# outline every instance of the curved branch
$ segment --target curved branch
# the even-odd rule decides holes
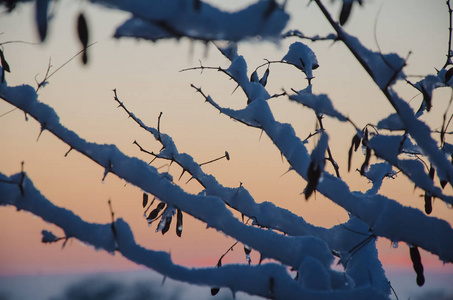
[[[112,173],[147,192],[154,195],[161,200],[176,207],[198,219],[206,223],[208,227],[212,227],[228,235],[258,251],[265,257],[274,259],[297,269],[306,254],[298,250],[304,248],[308,240],[311,244],[315,239],[330,257],[330,251],[324,241],[314,237],[288,237],[272,231],[245,225],[236,219],[231,212],[218,197],[189,194],[173,183],[163,174],[159,174],[157,170],[145,162],[138,159],[126,156],[113,145],[101,145],[94,143],[90,143],[82,139],[75,133],[62,126],[57,115],[53,109],[45,104],[38,102],[36,93],[33,88],[27,85],[15,87],[7,87],[4,83],[0,88],[0,97],[24,111],[40,123],[45,124],[44,128],[48,130],[73,149],[83,154],[105,169],[104,178],[108,173]],[[309,253],[315,257],[323,253],[313,253]]]
[[[335,177],[324,171],[321,180],[316,189],[325,196],[367,224],[377,236],[385,237],[393,241],[401,240],[418,246],[436,255],[445,262],[453,262],[453,230],[447,222],[436,218],[426,216],[418,210],[403,206],[396,201],[380,195],[368,195],[357,192],[351,192],[347,184],[339,178]],[[302,177],[308,181],[307,171],[310,160],[310,156],[304,144],[296,135],[291,125],[279,123],[275,120],[267,102],[263,100],[255,100],[246,108],[248,118],[259,125],[266,133],[285,157],[293,169]],[[232,118],[237,111],[223,109],[216,104],[218,110]],[[431,232],[443,232],[438,235],[432,235]],[[405,224],[403,229],[400,224]],[[246,123],[248,119],[242,121]]]
[[[449,182],[453,187],[453,167],[442,152],[437,146],[437,144],[430,134],[430,130],[426,124],[416,118],[413,111],[406,102],[399,98],[396,92],[392,90],[390,86],[391,80],[396,79],[398,73],[402,67],[393,70],[391,77],[386,80],[377,76],[369,62],[376,53],[371,53],[371,51],[362,46],[359,41],[346,33],[332,18],[330,14],[321,2],[321,0],[314,0],[326,18],[337,33],[338,39],[342,41],[366,71],[372,78],[381,90],[387,99],[401,118],[406,130],[414,139],[427,157],[436,168],[438,176],[442,182]],[[367,55],[370,56],[367,61]]]
[[[368,286],[360,288],[338,290],[334,291],[318,291],[304,288],[296,281],[290,277],[285,267],[275,263],[254,266],[244,265],[229,265],[213,268],[187,268],[173,263],[169,254],[165,252],[155,251],[146,249],[136,243],[132,232],[128,224],[123,219],[117,219],[113,224],[99,224],[86,222],[69,210],[54,205],[48,200],[34,187],[33,182],[25,176],[24,195],[22,195],[17,187],[23,174],[21,173],[14,175],[9,178],[0,173],[0,205],[9,205],[14,206],[18,209],[30,212],[48,222],[57,225],[65,232],[67,238],[75,238],[100,250],[104,250],[112,254],[118,252],[132,262],[145,266],[173,279],[193,284],[208,286],[225,287],[230,289],[234,292],[239,291],[268,298],[283,299],[348,299],[355,298],[378,299],[387,299],[386,295],[379,294],[376,290]],[[46,242],[55,242],[60,239],[54,239]],[[114,223],[115,231],[111,230]]]

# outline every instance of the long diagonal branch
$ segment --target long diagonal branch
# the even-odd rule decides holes
[[[357,60],[380,88],[382,92],[398,114],[405,127],[406,131],[412,136],[419,146],[436,168],[438,176],[442,182],[449,182],[453,187],[453,167],[442,152],[437,146],[436,141],[431,137],[429,127],[424,123],[416,118],[414,113],[410,106],[398,96],[396,92],[391,89],[391,80],[383,86],[378,83],[376,75],[362,53],[360,53],[349,35],[342,29],[338,23],[334,21],[329,13],[320,0],[314,0],[322,12],[325,17],[337,33],[338,39],[342,41]],[[392,78],[396,78],[396,76],[401,70],[401,68],[395,70]]]
[[[367,195],[356,192],[351,192],[347,184],[339,178],[335,177],[324,171],[322,175],[323,180],[318,183],[317,190],[335,203],[341,206],[350,213],[369,225],[375,235],[385,237],[393,241],[398,240],[416,245],[434,254],[438,255],[440,259],[446,262],[453,262],[453,230],[447,222],[436,218],[426,216],[417,209],[403,206],[396,201],[381,195]],[[296,135],[291,125],[277,122],[274,118],[267,101],[257,99],[241,111],[221,108],[211,97],[204,94],[205,100],[224,114],[235,119],[241,117],[241,121],[246,124],[251,122],[264,131],[286,158],[293,169],[302,177],[308,181],[307,171],[310,160],[309,154],[304,144]],[[430,232],[443,232],[434,236]],[[406,224],[403,229],[400,224]],[[411,228],[409,232],[404,228]]]
[[[384,295],[378,294],[370,287],[341,290],[328,293],[306,289],[302,288],[297,282],[290,277],[285,267],[275,263],[269,263],[255,266],[241,265],[228,265],[217,268],[188,268],[173,263],[169,253],[146,249],[136,243],[130,227],[123,219],[118,219],[111,224],[104,224],[88,223],[67,209],[56,206],[43,196],[34,186],[32,181],[25,176],[23,195],[18,187],[23,174],[21,173],[8,177],[0,173],[0,205],[10,205],[22,210],[30,212],[48,222],[60,227],[65,233],[65,239],[74,238],[94,247],[98,250],[104,250],[112,254],[118,253],[134,263],[148,267],[167,277],[192,284],[208,286],[227,287],[234,292],[239,291],[268,298],[291,299],[299,299],[303,298],[318,299],[359,298],[364,297],[368,299],[387,299]],[[111,230],[114,223],[115,231]],[[272,280],[272,287],[268,286]]]

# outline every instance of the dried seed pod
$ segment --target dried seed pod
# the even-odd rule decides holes
[[[88,28],[87,24],[86,19],[83,13],[80,13],[77,20],[77,30],[79,39],[83,46],[86,47],[88,43],[88,37],[89,39],[88,32]]]
[[[322,172],[321,168],[313,161],[311,161],[307,172],[308,182],[305,191],[305,199],[307,200],[316,189],[317,186]]]
[[[260,84],[264,87],[266,86],[268,78],[270,71],[269,67],[268,67],[265,72],[263,76],[259,81]]]
[[[426,191],[425,192],[424,198],[425,202],[425,213],[429,215],[432,211],[432,196],[430,192]],[[429,175],[430,179],[433,180],[434,178],[435,170],[432,165],[430,166]]]
[[[421,261],[421,257],[417,246],[411,245],[410,248],[410,255],[413,265],[413,267],[417,275],[416,281],[418,286],[423,286],[425,279],[423,273],[423,266]]]
[[[350,171],[353,149],[355,153],[357,150],[360,145],[361,139],[359,135],[357,133],[353,138],[351,144],[351,145],[348,152],[348,172]]]
[[[162,236],[163,235],[168,232],[169,229],[171,224],[172,218],[173,217],[169,216],[165,218],[165,224],[161,232],[162,232]]]
[[[361,167],[360,172],[363,175],[368,168],[370,162],[371,154],[371,149],[367,147],[366,146],[365,160]]]
[[[36,23],[41,43],[45,40],[47,34],[48,20],[48,7],[49,1],[47,0],[37,0],[36,3],[35,9],[35,13]]]
[[[144,193],[143,194],[143,198],[142,205],[144,209],[148,203],[148,194]]]
[[[453,74],[453,68],[450,68],[447,72],[446,70],[445,77],[445,83],[448,83],[451,78],[452,78]]]
[[[166,204],[164,202],[160,202],[157,207],[152,211],[150,213],[147,218],[148,222],[149,223],[150,223],[155,220],[160,212],[161,211],[165,208]]]
[[[77,20],[77,27],[78,35],[80,42],[81,42],[84,49],[82,56],[82,60],[83,64],[87,64],[88,60],[87,51],[86,49],[88,45],[88,41],[89,39],[87,22],[83,13],[80,13]]]
[[[9,65],[6,60],[4,56],[3,52],[0,48],[0,63],[2,67],[1,82],[2,83],[4,82],[5,78],[5,72],[10,72],[10,68]]]
[[[432,106],[432,98],[430,94],[425,88],[422,83],[421,86],[421,91],[423,96],[423,100],[426,106],[426,110],[429,112]]]

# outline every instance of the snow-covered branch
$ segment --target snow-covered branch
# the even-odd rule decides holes
[[[378,193],[384,178],[396,176],[395,167],[418,187],[425,191],[425,204],[435,197],[453,205],[453,197],[442,190],[447,183],[453,184],[453,167],[446,156],[453,157],[453,146],[444,139],[452,117],[446,118],[452,101],[446,109],[440,131],[440,146],[432,136],[433,131],[418,117],[431,109],[433,92],[437,87],[452,87],[453,68],[446,69],[451,63],[451,49],[447,56],[447,64],[435,75],[429,75],[411,85],[423,94],[423,101],[417,113],[394,90],[396,81],[407,79],[403,71],[407,61],[395,53],[385,54],[367,49],[359,39],[348,34],[342,27],[349,17],[353,4],[361,0],[344,0],[338,24],[319,0],[314,0],[335,31],[331,35],[308,37],[296,30],[281,34],[290,17],[285,10],[286,1],[260,0],[234,12],[226,12],[200,0],[131,0],[89,0],[96,4],[130,13],[129,19],[115,30],[115,37],[152,40],[187,38],[205,43],[212,42],[229,61],[227,67],[195,67],[182,70],[213,70],[221,72],[235,82],[245,95],[243,109],[225,108],[199,87],[191,85],[208,103],[222,114],[245,125],[264,131],[289,164],[289,171],[294,171],[307,181],[304,193],[306,201],[317,191],[349,212],[349,220],[330,229],[314,226],[301,217],[270,202],[257,202],[243,185],[233,188],[224,186],[213,176],[203,170],[206,163],[230,157],[225,150],[225,156],[200,164],[188,153],[180,153],[173,138],[161,131],[159,114],[157,129],[147,125],[122,102],[114,89],[114,99],[133,121],[152,135],[162,147],[158,152],[149,151],[134,141],[139,150],[149,154],[155,159],[164,159],[181,166],[181,175],[174,181],[172,176],[137,158],[127,156],[115,146],[87,141],[63,125],[54,109],[38,100],[37,90],[28,85],[9,87],[4,76],[10,69],[1,49],[1,68],[0,97],[38,122],[42,132],[49,131],[69,147],[68,155],[71,150],[78,151],[104,169],[104,180],[110,172],[143,191],[143,208],[147,207],[149,194],[162,201],[147,217],[149,222],[162,219],[157,228],[165,233],[174,214],[181,225],[183,212],[243,244],[245,249],[255,249],[261,256],[259,265],[221,265],[221,257],[216,268],[187,268],[173,263],[169,254],[146,249],[136,243],[130,226],[122,219],[115,220],[112,208],[112,224],[90,224],[71,211],[56,206],[39,193],[24,171],[9,177],[0,173],[0,205],[8,205],[28,211],[61,228],[66,236],[57,238],[51,232],[43,231],[43,242],[52,243],[73,238],[113,254],[119,253],[128,259],[174,279],[215,288],[219,287],[274,299],[386,299],[390,293],[390,286],[377,253],[376,240],[380,237],[407,243],[419,286],[425,282],[419,248],[427,250],[444,262],[453,262],[453,230],[449,222],[425,215],[419,210],[401,205],[398,201]],[[315,53],[305,43],[293,42],[285,54],[275,60],[266,60],[248,74],[246,59],[237,52],[238,41],[266,39],[277,42],[290,36],[313,41],[327,40],[343,42],[366,71],[396,111],[375,125],[367,124],[361,131],[344,112],[335,109],[328,91],[318,95],[312,92],[312,81],[319,64]],[[340,176],[339,167],[331,153],[330,132],[322,125],[324,116],[352,124],[356,132],[349,150],[348,171],[351,165],[352,153],[362,145],[365,152],[365,161],[360,169],[360,174],[371,181],[372,187],[366,192],[351,191],[348,185]],[[312,110],[317,118],[317,130],[304,141],[299,138],[291,124],[279,122],[270,107],[269,100],[282,95]],[[308,87],[272,95],[266,88],[274,63],[290,65],[307,75]],[[50,0],[35,1],[35,20],[40,40],[44,42],[50,21]],[[89,28],[83,13],[79,13],[77,29],[83,48],[82,62],[86,64]],[[186,172],[201,185],[199,194],[188,193],[179,181]],[[314,135],[319,136],[310,154],[306,141]],[[401,135],[382,135],[380,129],[403,131]],[[329,173],[324,167],[330,160],[337,176]],[[335,260],[344,267],[342,271],[331,269]],[[406,154],[415,154],[418,160],[401,158]],[[47,74],[37,89],[47,83],[50,64]],[[13,10],[15,3],[6,2],[7,10]],[[434,178],[437,174],[442,188],[436,186]],[[378,161],[370,165],[373,152]],[[452,10],[447,0],[451,24]],[[271,263],[260,264],[266,257]],[[295,279],[289,269],[297,274]]]
[[[260,252],[262,257],[275,259],[297,270],[308,256],[318,261],[330,277],[337,277],[337,272],[329,269],[333,259],[331,250],[323,240],[312,236],[298,237],[289,237],[278,234],[272,231],[244,225],[235,218],[220,199],[210,196],[188,194],[168,180],[166,176],[158,173],[155,169],[144,162],[137,159],[128,157],[123,154],[115,147],[111,145],[100,145],[86,142],[71,131],[62,126],[59,122],[58,117],[52,109],[46,105],[37,101],[36,93],[31,86],[8,87],[4,83],[0,87],[0,96],[8,102],[23,110],[40,123],[43,129],[49,130],[73,149],[83,153],[105,169],[105,174],[113,173],[127,181],[154,195],[160,199],[205,222],[210,227],[215,228]],[[381,270],[379,278],[383,275]]]
[[[324,15],[336,32],[339,40],[343,42],[366,71],[382,91],[401,119],[404,128],[411,136],[436,169],[439,178],[443,185],[449,182],[453,187],[453,168],[437,145],[436,141],[431,137],[429,127],[423,122],[418,119],[408,104],[398,96],[398,95],[392,88],[393,83],[398,79],[404,79],[405,76],[402,70],[405,65],[405,61],[395,54],[384,54],[373,52],[362,45],[358,39],[346,33],[342,27],[336,22],[332,18],[330,14],[320,0],[314,0]]]
[[[348,228],[356,227],[359,221],[353,218],[343,224],[337,225],[329,229],[312,225],[290,211],[279,207],[270,202],[257,203],[243,185],[236,188],[227,188],[222,185],[211,175],[204,173],[199,164],[195,162],[191,156],[185,153],[179,153],[173,139],[167,135],[145,124],[120,101],[115,90],[115,100],[119,103],[119,107],[123,108],[134,121],[154,136],[156,140],[159,140],[163,147],[161,152],[153,155],[159,158],[165,158],[173,161],[180,165],[184,172],[187,172],[205,188],[204,194],[221,198],[225,203],[245,216],[253,219],[255,225],[280,231],[291,236],[315,236],[325,241],[328,245],[330,249],[341,252],[349,252],[351,245],[358,244],[362,237],[352,233]],[[204,95],[201,89],[196,90]],[[371,260],[371,256],[366,259]],[[348,240],[347,244],[344,240]]]
[[[331,200],[345,209],[350,213],[366,223],[375,235],[385,237],[393,241],[404,241],[418,246],[439,256],[440,259],[446,262],[453,262],[453,230],[447,222],[439,219],[425,216],[418,210],[409,207],[405,207],[393,200],[381,195],[369,195],[350,191],[348,185],[340,179],[324,171],[321,176],[322,180],[318,184],[316,189]],[[303,142],[296,135],[290,124],[283,124],[275,120],[267,102],[263,100],[257,99],[249,104],[241,113],[242,121],[247,124],[248,120],[258,123],[260,128],[266,133],[285,157],[293,169],[302,177],[308,181],[307,171],[310,163],[310,156]],[[230,117],[236,118],[237,111],[219,107],[220,111]],[[442,232],[446,235],[433,236],[430,232]],[[206,96],[210,102],[215,103],[210,96]],[[425,230],[413,230],[413,228],[425,228]],[[397,212],[397,216],[392,215]],[[403,228],[400,224],[405,224]],[[450,236],[446,240],[445,236]]]
[[[298,248],[302,249],[306,243],[303,237],[287,237],[271,231],[245,225],[236,219],[226,207],[223,201],[216,197],[203,195],[194,195],[186,193],[178,186],[172,183],[165,174],[159,174],[155,168],[138,159],[126,156],[113,145],[102,145],[87,142],[60,124],[58,116],[52,108],[38,101],[36,92],[29,86],[7,87],[5,83],[0,86],[0,97],[19,108],[37,120],[41,125],[43,130],[48,130],[75,150],[85,155],[105,169],[104,178],[109,172],[119,177],[164,201],[205,222],[208,227],[212,227],[236,239],[258,251],[265,257],[275,259],[291,267],[298,268],[302,258],[299,251],[293,250]],[[329,248],[320,239],[327,252],[331,256]],[[279,247],[269,247],[270,243]]]
[[[211,287],[226,287],[234,293],[239,291],[274,299],[298,299],[302,298],[317,299],[346,299],[366,297],[368,299],[387,299],[385,295],[378,292],[372,286],[368,285],[358,288],[344,286],[335,292],[329,290],[324,291],[318,286],[310,285],[310,279],[297,281],[292,278],[284,266],[274,263],[253,266],[241,265],[228,265],[217,268],[187,268],[173,263],[169,253],[146,249],[136,243],[130,227],[123,219],[117,219],[111,224],[99,224],[86,222],[69,210],[56,206],[42,195],[34,186],[32,181],[23,173],[16,174],[8,178],[0,172],[0,205],[10,205],[22,210],[30,212],[48,222],[56,225],[64,231],[66,239],[75,238],[99,250],[104,250],[112,254],[117,253],[138,264],[143,265],[173,279],[189,283]],[[51,232],[43,231],[43,242],[49,243],[58,241]],[[342,278],[340,275],[325,279],[331,281],[335,285],[341,284]],[[309,257],[306,264],[314,258]],[[23,195],[19,187],[20,185],[23,189]]]

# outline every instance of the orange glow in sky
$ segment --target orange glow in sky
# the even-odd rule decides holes
[[[222,105],[236,108],[244,107],[246,100],[240,91],[231,94],[236,85],[219,72],[178,71],[199,65],[198,58],[207,66],[226,66],[226,60],[212,47],[207,48],[201,43],[166,41],[155,43],[131,40],[115,40],[111,38],[114,28],[128,16],[85,4],[64,1],[51,24],[48,40],[44,45],[12,44],[4,45],[5,55],[12,69],[6,78],[10,86],[26,83],[36,87],[35,77],[42,80],[50,59],[54,69],[79,51],[74,21],[79,11],[85,11],[95,45],[89,49],[90,62],[85,68],[77,58],[55,74],[39,93],[41,101],[55,108],[63,124],[87,140],[117,145],[124,153],[148,161],[152,159],[132,144],[135,139],[150,151],[158,151],[161,145],[128,118],[113,100],[112,89],[116,88],[121,101],[149,126],[157,126],[158,113],[163,112],[161,130],[173,137],[179,151],[191,154],[197,162],[208,161],[229,152],[231,161],[221,160],[203,167],[205,172],[215,175],[224,186],[235,187],[242,183],[258,202],[269,201],[294,212],[315,225],[329,227],[346,221],[348,217],[344,210],[318,194],[306,201],[301,193],[307,183],[293,172],[286,173],[288,166],[270,140],[259,131],[229,120],[207,104],[190,87],[191,83],[201,87]],[[173,224],[171,231],[164,236],[155,232],[156,223],[149,227],[143,216],[141,191],[110,174],[102,183],[103,170],[85,157],[72,150],[66,158],[68,147],[46,131],[37,139],[41,128],[34,120],[25,121],[23,113],[17,110],[0,118],[0,171],[8,175],[20,172],[21,161],[25,161],[25,170],[41,193],[57,205],[70,209],[88,222],[110,223],[110,214],[107,201],[111,199],[116,216],[123,218],[131,225],[138,243],[150,249],[170,251],[174,262],[189,266],[215,266],[219,257],[236,241],[185,215],[182,239],[176,236]],[[375,35],[383,52],[398,52],[403,58],[412,50],[406,73],[417,75],[433,73],[435,68],[443,66],[447,44],[448,16],[444,1],[384,1],[379,17],[375,16],[381,3],[368,2],[354,12],[346,30],[359,36],[367,46],[376,49]],[[10,207],[0,207],[0,275],[108,271],[141,268],[123,258],[97,251],[74,240],[69,241],[62,250],[61,244],[41,244],[41,230],[50,230],[57,236],[63,234],[61,230],[27,213],[17,211]],[[328,42],[308,44],[316,54],[321,66],[314,72],[313,93],[328,93],[337,109],[349,117],[360,127],[376,122],[392,112],[390,106],[360,66],[341,44]],[[333,154],[340,166],[341,175],[353,190],[365,191],[370,185],[356,172],[347,172],[347,152],[354,130],[350,125],[327,119],[324,124],[331,136]],[[0,17],[0,42],[11,40],[37,41],[30,5],[21,5],[11,14]],[[270,101],[277,120],[291,123],[302,140],[315,129],[315,118],[312,111],[289,102],[284,96]],[[314,5],[307,7],[305,1],[289,1],[288,9],[293,18],[288,29],[299,29],[307,35],[328,34],[331,30]],[[268,42],[254,42],[239,44],[239,50],[248,60],[249,70],[262,63],[264,58],[280,60],[294,40],[283,40],[279,46]],[[422,192],[401,177],[385,181],[381,192],[405,205],[423,209]],[[273,93],[306,87],[305,75],[285,65],[272,66],[268,87]],[[389,241],[382,238],[378,243],[380,256],[384,264],[411,267],[408,247],[401,242],[397,250],[392,248]],[[436,127],[441,125],[441,117],[450,98],[450,91],[436,91],[433,110],[425,120]],[[433,215],[453,223],[453,211],[438,199],[434,204]],[[422,252],[424,264],[453,274],[452,264],[444,265],[427,253]],[[199,193],[201,186],[186,175],[181,178],[181,187],[192,193]],[[156,161],[152,165],[170,172],[177,179],[182,171],[177,165],[169,166],[167,161]],[[245,263],[243,249],[239,246],[223,262]],[[418,94],[409,87],[401,84],[401,94],[408,100]],[[360,167],[363,158],[358,152],[353,159],[353,169]],[[12,109],[10,105],[0,101],[0,115]],[[338,11],[338,5],[329,6],[333,12]],[[447,188],[444,193],[452,195],[452,188]],[[251,260],[259,262],[255,253]],[[374,33],[374,18],[378,25]],[[420,102],[420,94],[413,101]]]

